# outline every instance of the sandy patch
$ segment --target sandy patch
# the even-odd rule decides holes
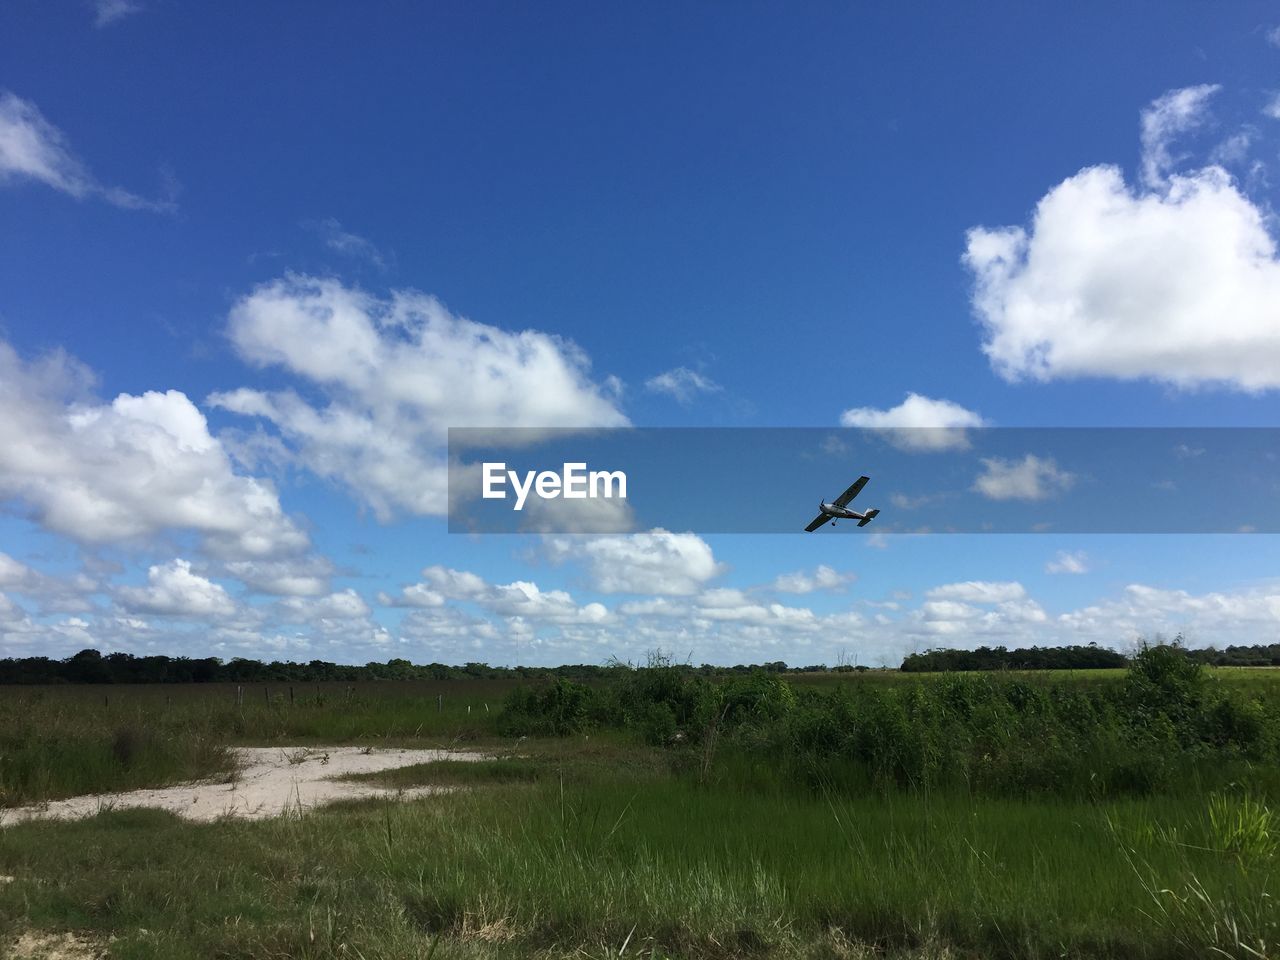
[[[28,932],[21,935],[11,946],[9,955],[17,960],[96,960],[104,955],[102,948],[91,941],[71,933],[49,934]]]
[[[0,826],[33,819],[64,819],[91,816],[105,809],[144,807],[168,810],[192,820],[209,821],[224,817],[259,819],[285,814],[296,814],[332,801],[376,796],[409,797],[445,792],[450,788],[426,786],[397,791],[365,783],[341,782],[332,779],[347,774],[380,772],[400,767],[446,759],[469,761],[488,759],[483,754],[429,749],[372,749],[346,746],[311,748],[248,747],[234,749],[240,763],[239,775],[231,782],[198,781],[169,787],[110,794],[85,795],[31,806],[0,809]]]

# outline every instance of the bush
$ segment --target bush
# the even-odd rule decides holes
[[[841,684],[832,689],[795,688],[777,672],[754,671],[717,681],[658,658],[645,668],[618,668],[613,682],[593,689],[563,680],[541,690],[517,690],[510,695],[499,726],[507,734],[561,735],[596,725],[631,731],[649,744],[702,743],[701,778],[717,751],[725,756],[723,768],[753,784],[767,781],[757,772],[767,768],[774,782],[787,781],[817,789],[957,789],[1005,796],[1040,795],[1082,797],[1154,793],[1190,776],[1206,776],[1222,784],[1252,763],[1275,759],[1280,750],[1280,711],[1209,680],[1201,665],[1176,643],[1144,645],[1121,683],[1035,682],[999,674],[955,673],[899,685]]]

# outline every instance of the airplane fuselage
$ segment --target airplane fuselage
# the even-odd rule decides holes
[[[870,509],[864,512],[858,512],[848,508],[848,503],[854,499],[869,480],[868,476],[862,476],[843,493],[831,502],[819,501],[819,515],[804,528],[806,532],[812,533],[829,524],[833,524],[839,519],[856,520],[859,527],[865,526],[878,515],[879,509]]]
[[[865,514],[831,503],[822,501],[819,507],[821,513],[832,518],[837,518],[859,520],[865,519]]]

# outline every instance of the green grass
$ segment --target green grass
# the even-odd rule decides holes
[[[502,694],[512,685],[506,681],[456,681],[456,687],[426,682],[312,685],[295,687],[291,698],[288,685],[244,687],[239,699],[235,685],[9,687],[0,692],[0,808],[86,793],[124,790],[229,774],[234,764],[226,748],[231,745],[269,745],[354,743],[445,746],[491,739]]]
[[[1257,717],[1269,732],[1256,755],[1181,736],[1180,699],[1132,729],[1126,699],[1081,697],[1081,688],[1118,682],[1096,671],[966,680],[870,673],[838,677],[855,702],[842,705],[817,683],[795,696],[749,680],[739,682],[709,728],[675,710],[659,716],[632,695],[644,685],[679,706],[683,688],[658,671],[637,677],[631,694],[602,702],[615,720],[592,722],[576,692],[546,701],[558,723],[587,718],[583,731],[553,739],[501,737],[502,682],[370,684],[288,687],[122,688],[24,689],[0,699],[0,777],[5,803],[159,783],[226,770],[226,745],[344,743],[480,747],[495,759],[430,763],[362,778],[396,789],[439,783],[463,789],[415,801],[361,800],[296,818],[194,824],[154,811],[116,811],[78,822],[34,822],[0,828],[0,908],[0,954],[21,930],[80,931],[117,958],[201,958],[602,957],[631,956],[826,958],[852,957],[1119,958],[1280,957],[1280,915],[1272,876],[1280,876],[1280,769],[1273,750],[1280,671],[1210,671],[1209,704],[1218,684],[1259,700]],[[1147,747],[1126,740],[1120,753],[1081,753],[1061,722],[1152,736],[1151,755],[1169,767],[1140,791],[1095,790],[1076,782]],[[918,737],[928,763],[957,775],[897,782],[858,751]],[[1043,686],[1044,706],[1029,714],[1010,707],[1008,680]],[[1107,708],[1072,722],[1070,710],[1096,701]],[[1065,780],[1054,764],[1071,761],[1074,773]]]
[[[489,761],[467,761],[445,760],[413,765],[375,773],[345,775],[342,780],[368,783],[391,789],[402,789],[431,785],[469,786],[514,783],[533,783],[550,773],[544,766],[518,759],[498,759]]]
[[[17,878],[0,888],[0,921],[8,929],[80,929],[111,945],[118,958],[426,957],[438,938],[436,956],[608,955],[630,937],[631,951],[716,959],[746,955],[829,957],[860,943],[893,953],[995,957],[1199,957],[1215,932],[1231,956],[1246,957],[1239,940],[1277,944],[1276,912],[1266,899],[1274,852],[1231,850],[1198,797],[1091,804],[891,795],[837,799],[795,791],[745,791],[736,786],[706,787],[662,772],[611,784],[591,774],[610,751],[576,757],[577,747],[564,746],[506,770],[561,772],[404,804],[369,800],[297,819],[195,825],[156,812],[120,811],[77,823],[32,823],[0,831],[0,870]]]

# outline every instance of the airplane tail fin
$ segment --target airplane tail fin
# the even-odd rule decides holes
[[[879,511],[878,509],[872,509],[867,512],[862,519],[858,522],[857,526],[862,527],[868,524],[878,515]]]

